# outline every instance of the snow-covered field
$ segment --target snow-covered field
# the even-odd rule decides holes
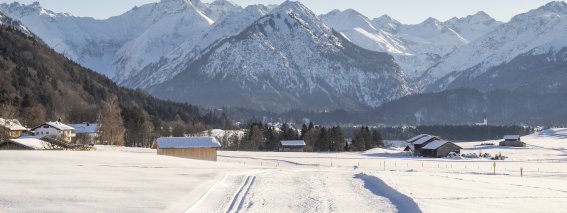
[[[496,161],[496,176],[492,169],[493,161],[481,159],[434,159],[405,157],[396,150],[375,149],[362,153],[293,153],[261,152],[219,152],[219,162],[198,161],[164,156],[157,156],[153,150],[131,148],[99,147],[93,152],[47,151],[0,151],[0,212],[480,212],[564,212],[567,206],[567,129],[554,129],[522,137],[530,145],[525,148],[514,148],[487,146],[479,146],[482,142],[458,143],[465,148],[462,153],[500,153],[509,157],[506,161]],[[519,173],[523,168],[523,178]]]

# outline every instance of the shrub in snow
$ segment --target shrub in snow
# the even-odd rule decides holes
[[[467,158],[479,158],[479,156],[475,153],[465,153],[467,154],[462,154],[462,157]]]

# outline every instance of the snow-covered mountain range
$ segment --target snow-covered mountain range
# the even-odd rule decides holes
[[[515,17],[508,24],[497,21],[482,11],[472,15],[442,21],[432,18],[415,25],[404,24],[386,15],[371,19],[354,10],[334,11],[318,16],[300,3],[287,1],[277,6],[254,5],[243,8],[225,0],[204,3],[198,0],[163,0],[159,2],[136,7],[121,15],[102,20],[51,11],[36,3],[26,5],[15,3],[0,5],[0,12],[21,22],[54,49],[84,66],[106,75],[121,85],[134,88],[143,88],[163,98],[214,106],[238,106],[282,110],[294,108],[339,108],[355,110],[377,106],[405,95],[423,92],[469,87],[485,91],[493,89],[517,89],[546,83],[542,76],[530,77],[533,73],[552,73],[556,80],[567,74],[557,71],[567,60],[565,56],[567,25],[567,3],[553,2]],[[558,81],[552,84],[538,87],[545,91],[563,88],[563,83]],[[513,85],[505,83],[511,78],[515,81]]]

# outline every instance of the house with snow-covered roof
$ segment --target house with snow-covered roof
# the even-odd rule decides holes
[[[69,126],[74,128],[76,133],[77,143],[86,144],[97,144],[97,143],[99,139],[99,134],[100,132],[99,125],[95,123],[83,122],[85,123],[75,124],[69,124]]]
[[[462,147],[459,146],[451,142],[442,140],[436,140],[428,143],[420,149],[420,154],[425,157],[434,157],[438,158],[441,157],[445,157],[449,155],[449,153],[453,152],[459,154]]]
[[[217,161],[217,150],[222,146],[217,139],[213,137],[161,137],[156,139],[156,146],[158,155],[165,155],[192,159],[201,160]]]
[[[28,131],[28,128],[24,127],[18,120],[14,119],[8,119],[0,118],[0,131],[1,131],[9,138],[17,138],[21,136],[24,132]]]
[[[407,140],[408,144],[405,149],[405,151],[409,151],[414,155],[420,155],[420,151],[422,147],[426,145],[428,143],[436,140],[440,140],[440,138],[439,137],[426,134],[421,134],[423,135],[419,135],[411,139]]]
[[[456,153],[460,153],[461,147],[451,142],[440,139],[439,137],[425,134],[423,134],[407,140],[408,144],[405,150],[411,152],[413,156],[436,157],[445,157],[452,152]]]
[[[305,149],[306,144],[304,140],[281,140],[279,144],[279,151],[286,152],[304,152],[304,147]]]
[[[503,141],[499,142],[499,146],[503,146],[520,147],[526,147],[526,143],[522,141],[520,135],[506,135],[503,137]]]
[[[41,138],[46,137],[50,137],[62,139],[63,141],[68,143],[72,141],[76,136],[75,129],[72,127],[63,123],[57,121],[55,122],[46,122],[31,129],[35,137]]]

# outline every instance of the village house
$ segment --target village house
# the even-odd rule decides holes
[[[89,144],[93,145],[98,143],[100,130],[98,124],[94,123],[84,122],[86,123],[76,124],[70,124],[69,126],[75,129],[76,139],[77,143],[84,144]]]
[[[216,138],[212,137],[162,137],[156,139],[157,155],[164,155],[178,157],[201,160],[217,161],[217,149],[221,147],[220,143]]]
[[[305,149],[306,144],[304,140],[284,140],[279,142],[279,151],[284,152],[304,152],[304,147]]]
[[[9,138],[18,138],[25,132],[29,130],[21,124],[18,120],[14,119],[8,119],[0,118],[0,131],[2,131]]]
[[[69,126],[58,121],[56,122],[47,122],[37,126],[31,129],[31,130],[34,134],[34,136],[39,138],[48,137],[59,138],[63,140],[64,142],[69,143],[76,137],[75,130],[73,127]]]
[[[526,147],[526,143],[521,141],[520,135],[505,135],[503,138],[503,142],[502,140],[499,144],[499,146],[504,146],[521,147]]]

